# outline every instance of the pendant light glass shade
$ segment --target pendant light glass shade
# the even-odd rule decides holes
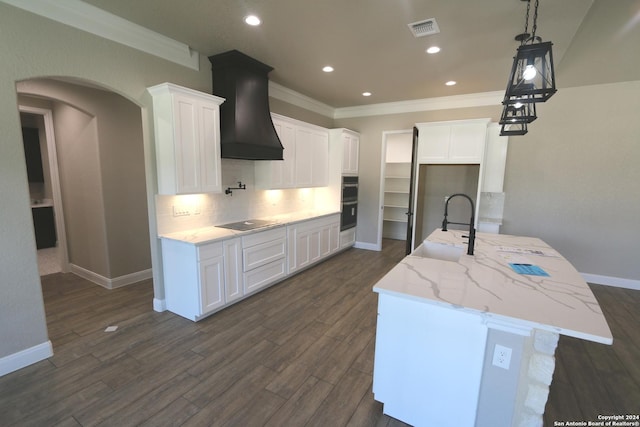
[[[520,102],[512,104],[504,103],[503,111],[499,123],[500,125],[518,123],[531,123],[537,119],[535,103],[527,101],[529,97],[520,98]]]
[[[535,103],[526,101],[522,99],[524,102],[513,104],[504,104],[503,111],[499,123],[501,126],[500,136],[517,135],[523,135],[527,133],[528,129],[527,125],[537,119],[535,108]]]
[[[521,135],[525,135],[528,131],[527,127],[527,123],[503,124],[501,128],[500,136]]]
[[[514,104],[520,102],[525,98],[530,103],[544,102],[548,99],[557,91],[556,87],[553,63],[552,48],[552,42],[540,42],[531,44],[523,44],[518,48],[511,71],[503,103],[506,104]]]

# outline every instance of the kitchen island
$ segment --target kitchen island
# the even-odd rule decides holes
[[[554,356],[559,334],[606,344],[612,344],[612,335],[597,301],[586,283],[572,265],[556,251],[540,239],[496,234],[476,233],[474,256],[466,255],[466,231],[438,229],[376,284],[373,290],[379,294],[373,389],[375,399],[383,403],[385,413],[415,426],[540,426],[555,366]]]

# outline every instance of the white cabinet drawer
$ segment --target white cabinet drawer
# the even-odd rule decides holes
[[[286,236],[286,228],[283,226],[275,228],[250,234],[242,237],[242,244],[243,248],[247,248],[256,245],[270,241],[278,239],[284,239]]]
[[[245,295],[262,288],[286,276],[286,260],[284,257],[276,261],[266,264],[244,273],[244,287]]]
[[[285,239],[283,238],[256,245],[248,248],[243,248],[243,271],[246,272],[279,259],[285,258]]]
[[[223,246],[221,242],[211,243],[203,245],[198,247],[198,261],[203,260],[215,257],[223,256]]]

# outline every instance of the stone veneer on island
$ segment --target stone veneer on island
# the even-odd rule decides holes
[[[554,354],[560,334],[605,344],[612,344],[612,335],[598,303],[587,284],[569,262],[540,239],[496,234],[476,233],[475,256],[466,255],[466,232],[457,230],[442,231],[438,229],[376,284],[373,290],[379,294],[373,389],[376,400],[384,403],[384,413],[416,426],[542,426],[542,418],[555,366]],[[539,267],[544,275],[518,274],[510,264],[524,268]]]

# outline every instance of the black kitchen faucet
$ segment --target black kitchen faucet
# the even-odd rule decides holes
[[[450,224],[465,225],[469,225],[469,237],[468,248],[467,255],[474,255],[475,233],[474,223],[475,221],[475,208],[473,200],[465,194],[457,193],[450,196],[446,200],[445,205],[444,218],[442,224],[442,231],[447,231],[447,225]],[[447,219],[448,211],[448,205],[450,200],[457,196],[461,196],[467,199],[471,206],[471,215],[470,222],[468,223],[449,222]]]

